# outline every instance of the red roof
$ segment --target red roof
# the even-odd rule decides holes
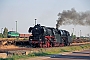
[[[20,34],[20,38],[30,38],[28,37],[32,35],[30,34]]]

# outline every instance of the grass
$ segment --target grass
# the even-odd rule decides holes
[[[90,49],[90,44],[86,44],[84,45],[76,46],[72,46],[60,47],[46,48],[41,48],[38,53],[35,52],[27,55],[23,55],[19,56],[17,55],[10,57],[12,58],[0,59],[1,60],[13,60],[22,59],[26,59],[32,57],[45,56],[49,55],[56,54],[64,52],[70,52],[78,50],[79,51],[86,49]]]
[[[13,58],[14,60],[21,59],[21,58],[26,59],[30,57],[34,57],[43,56],[52,55],[47,53],[42,52],[36,53],[34,51],[34,53],[26,55],[18,56],[17,55],[10,58]]]

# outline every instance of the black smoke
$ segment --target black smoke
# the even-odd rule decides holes
[[[89,27],[90,23],[90,11],[82,12],[78,12],[73,8],[70,10],[63,10],[63,12],[62,13],[58,13],[58,17],[60,18],[58,18],[56,26],[57,28],[61,26],[59,25],[71,25],[69,24],[78,25],[88,25]]]

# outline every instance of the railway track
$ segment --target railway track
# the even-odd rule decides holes
[[[29,40],[0,40],[0,45],[11,45],[14,44],[16,46],[20,47],[20,48],[0,48],[0,52],[7,52],[7,51],[28,50],[32,51],[32,50],[39,50],[40,48],[30,48],[30,47],[28,47],[29,46]],[[77,41],[79,41],[79,40],[73,40],[76,41],[76,43],[72,43],[70,46],[77,46],[77,45],[83,45],[84,44],[90,43],[90,40],[85,40],[85,42],[84,43],[83,42],[79,42],[77,43]],[[89,41],[89,42],[86,42],[86,41]],[[80,40],[81,41],[81,40]],[[83,40],[82,40],[83,41]],[[24,47],[24,48],[23,48]],[[51,48],[51,47],[50,48]]]
[[[14,39],[10,40],[6,39],[7,40],[0,40],[0,45],[29,45],[29,40],[12,40]],[[79,43],[90,42],[90,40],[82,39],[78,39],[71,41],[74,43]]]
[[[19,48],[7,48],[9,49],[4,48],[0,49],[0,52],[4,52],[11,51],[24,50],[34,51],[35,49],[36,51],[42,48],[35,48],[27,47],[29,48],[25,47],[21,47]],[[87,43],[73,43],[69,46],[77,46],[86,44],[90,44],[90,42],[85,42]],[[55,47],[51,47],[49,48],[54,48]],[[48,49],[48,48],[44,48],[47,49]]]

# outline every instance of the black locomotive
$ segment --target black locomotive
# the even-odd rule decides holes
[[[42,26],[39,24],[35,25],[34,27],[30,27],[29,29],[29,33],[32,33],[32,36],[29,37],[29,42],[31,47],[51,47],[62,46],[66,46],[70,45],[71,41],[72,42],[69,32],[65,30],[60,30],[56,28],[46,27],[47,26]]]

